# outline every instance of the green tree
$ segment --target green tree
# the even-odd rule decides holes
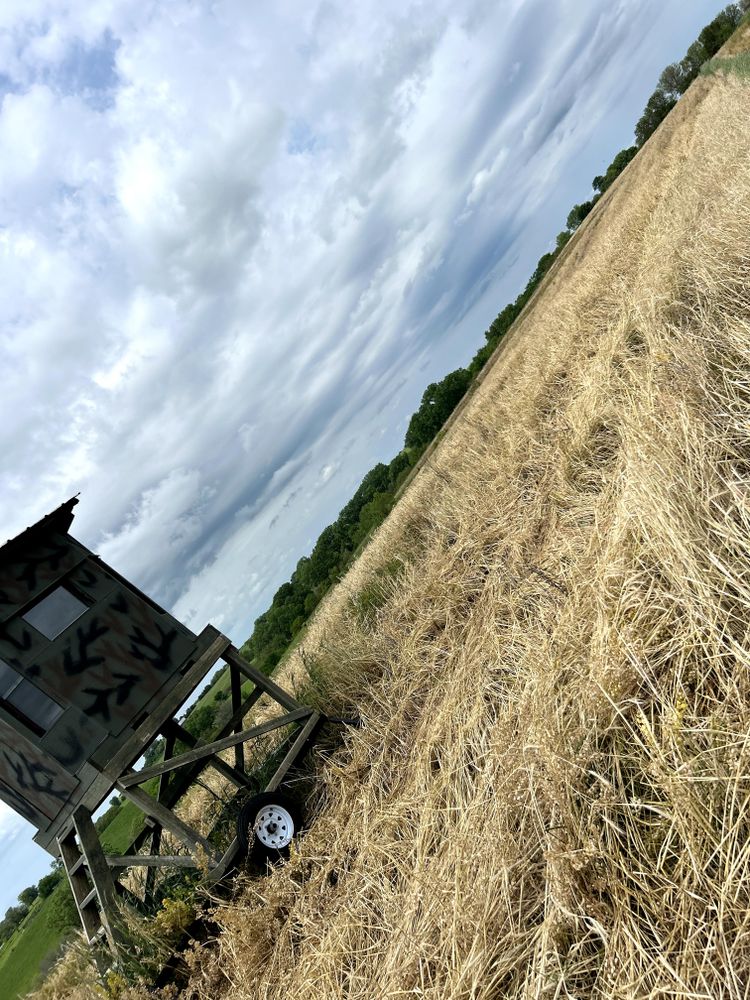
[[[39,896],[43,899],[48,898],[56,887],[61,882],[62,873],[58,871],[53,871],[41,878],[38,883],[38,888]]]
[[[572,232],[577,229],[593,208],[594,200],[589,201],[574,205],[568,215],[566,222],[567,229]]]
[[[39,895],[39,890],[37,886],[33,885],[22,890],[18,897],[19,902],[26,907],[29,908]]]
[[[4,942],[10,938],[28,913],[28,907],[23,904],[13,907],[9,907],[5,914],[4,918],[0,923],[0,942]]]
[[[159,737],[148,747],[144,756],[144,766],[148,767],[161,761],[163,758],[165,746],[165,742],[163,738]]]
[[[405,438],[406,447],[422,447],[432,440],[465,394],[471,379],[470,374],[467,369],[462,368],[448,374],[441,382],[429,384],[424,393],[419,408],[410,420]]]
[[[669,64],[661,73],[657,86],[657,90],[672,98],[678,98],[684,93],[695,78],[706,55],[704,48],[700,43],[695,42],[680,62]]]
[[[606,191],[635,156],[638,151],[638,147],[634,145],[625,149],[621,150],[617,153],[608,167],[604,175],[595,177],[591,185],[602,194]]]
[[[749,5],[744,1],[740,3],[733,3],[724,8],[700,33],[697,40],[691,44],[682,60],[666,67],[661,74],[656,88],[647,103],[643,113],[634,130],[638,147],[644,144],[675,105],[677,101],[697,76],[703,63],[714,55],[729,38],[738,25]]]
[[[656,130],[664,119],[676,104],[676,99],[657,89],[651,96],[635,128],[636,145],[640,148]]]
[[[216,706],[212,703],[204,703],[196,707],[184,722],[184,728],[190,732],[198,740],[210,739],[214,731],[215,725]]]
[[[380,525],[385,519],[392,508],[394,500],[393,494],[389,492],[379,492],[373,498],[361,511],[357,534],[357,541],[361,542],[369,533]]]
[[[736,4],[730,4],[723,10],[707,25],[703,28],[698,37],[698,41],[703,47],[706,53],[706,58],[712,57],[727,41],[738,25],[743,15],[741,8]]]

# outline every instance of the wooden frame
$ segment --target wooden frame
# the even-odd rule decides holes
[[[130,867],[141,866],[147,869],[143,900],[133,899],[140,906],[153,899],[157,869],[168,867],[197,867],[208,863],[209,870],[204,882],[210,884],[222,878],[236,858],[240,846],[236,837],[223,853],[175,813],[176,805],[206,766],[211,766],[242,792],[254,784],[245,769],[244,747],[248,742],[285,727],[293,729],[288,738],[289,747],[263,791],[277,789],[325,719],[320,713],[299,703],[292,695],[245,661],[228,639],[214,630],[204,652],[173,689],[168,712],[163,703],[141,724],[135,735],[138,740],[111,761],[104,774],[123,797],[135,804],[146,816],[146,824],[122,855],[104,855],[88,806],[80,806],[73,815],[73,823],[56,838],[85,933],[90,944],[104,937],[113,953],[120,949],[118,891],[122,894],[118,876]],[[203,745],[173,717],[218,659],[223,659],[229,667],[232,715],[213,741]],[[245,716],[264,694],[286,711],[280,715],[246,729],[242,727]],[[150,743],[161,734],[166,742],[163,762],[138,770],[132,770],[132,758],[140,759]],[[160,855],[162,835],[165,829],[189,851],[186,855]],[[154,777],[159,779],[155,798],[138,786]],[[251,680],[255,687],[243,702],[241,693],[243,678]],[[217,755],[234,748],[234,764],[230,764]],[[185,752],[174,753],[178,741],[189,747]],[[147,853],[141,852],[150,839]]]

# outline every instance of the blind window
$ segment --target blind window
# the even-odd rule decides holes
[[[31,625],[49,640],[53,640],[86,611],[88,607],[73,594],[61,585],[36,604],[22,616],[24,621]]]
[[[62,714],[63,708],[45,693],[4,662],[0,660],[0,706],[39,735],[44,734]]]

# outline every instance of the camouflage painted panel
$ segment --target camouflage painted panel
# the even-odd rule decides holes
[[[0,659],[43,686],[46,678],[41,677],[38,664],[49,648],[50,640],[43,635],[28,623],[20,615],[5,622],[0,628]],[[104,600],[111,595],[117,586],[116,582],[93,561],[87,560],[59,582],[93,604]]]
[[[106,601],[94,607],[72,626],[36,660],[27,672],[31,674],[36,666],[47,689],[63,704],[73,703],[110,733],[117,734],[145,708],[171,675],[179,668],[193,651],[194,642],[170,616],[157,614],[140,598],[124,589],[117,588]]]
[[[79,593],[92,604],[97,603],[107,598],[118,585],[117,581],[102,569],[100,564],[89,558],[85,563],[75,569],[64,582],[73,585],[73,589]]]
[[[45,651],[49,648],[50,641],[34,628],[24,621],[22,617],[18,616],[7,621],[0,627],[0,658],[16,669],[26,673],[33,678],[38,677],[38,671],[28,669],[24,670],[24,665],[30,665]]]
[[[67,771],[74,773],[90,758],[96,748],[103,742],[107,735],[106,731],[91,718],[72,706],[70,706],[42,739],[41,744],[45,752],[51,754]]]
[[[46,829],[49,824],[49,819],[37,810],[27,801],[23,798],[21,794],[0,780],[0,800],[4,801],[11,808],[17,813],[40,830]]]
[[[37,538],[26,549],[7,552],[0,565],[0,620],[4,620],[63,575],[68,572],[85,557],[86,550],[74,543],[67,535],[51,534],[44,538]]]
[[[23,737],[4,720],[0,718],[0,783],[3,787],[3,797],[9,793],[13,799],[9,804],[27,818],[38,825],[38,818],[30,818],[35,811],[52,821],[78,786],[78,781],[69,775],[40,749]]]

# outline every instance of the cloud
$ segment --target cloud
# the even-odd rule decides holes
[[[542,246],[533,230],[557,180],[582,185],[573,164],[621,83],[625,55],[655,11],[655,0],[577,6],[549,2],[464,5],[458,16],[453,5],[315,3],[304,13],[286,3],[250,12],[236,1],[150,7],[124,0],[82,6],[37,2],[3,7],[0,36],[9,85],[0,110],[0,260],[5,277],[0,354],[7,377],[4,466],[0,479],[8,535],[79,489],[84,495],[76,528],[101,554],[169,604],[188,594],[193,609],[216,603],[200,584],[245,526],[265,525],[248,563],[257,602],[243,614],[236,600],[224,619],[235,634],[245,630],[308,540],[333,515],[366,467],[398,448],[406,417],[421,396],[424,359],[465,359],[478,345],[482,328],[528,274]],[[483,313],[470,342],[462,341],[464,325],[479,309]],[[289,504],[296,510],[296,531],[283,527]],[[555,233],[545,218],[546,241]]]
[[[320,470],[318,482],[321,485],[325,485],[338,471],[340,467],[340,463],[328,463]]]

